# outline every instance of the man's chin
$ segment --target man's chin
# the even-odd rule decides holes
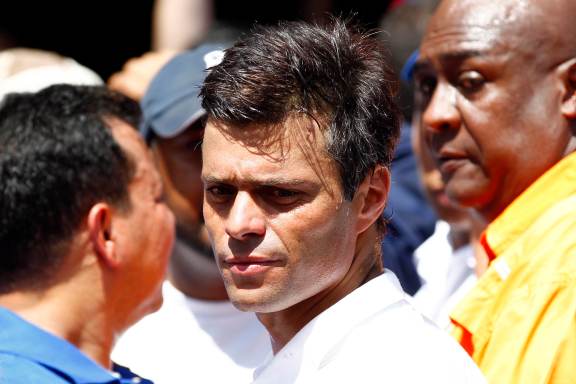
[[[239,289],[235,287],[226,286],[227,292],[231,302],[236,308],[242,311],[249,312],[258,312],[264,309],[267,305],[267,300],[264,299],[260,293],[258,288],[252,289]]]
[[[466,179],[452,178],[446,185],[446,194],[450,201],[457,206],[468,208],[474,208],[480,205],[484,205],[490,197],[486,183],[479,182],[475,182],[471,179]]]
[[[280,297],[274,297],[270,295],[266,295],[261,289],[244,290],[227,289],[228,295],[232,303],[238,310],[246,312],[265,313],[272,313],[279,312],[286,309],[294,303],[288,303]]]

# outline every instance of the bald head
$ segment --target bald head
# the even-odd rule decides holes
[[[443,39],[447,34],[456,33],[479,34],[484,35],[480,42],[493,49],[508,49],[513,46],[515,54],[524,54],[542,64],[556,63],[576,56],[576,1],[566,0],[446,0],[441,2],[429,24],[425,39],[429,41]]]

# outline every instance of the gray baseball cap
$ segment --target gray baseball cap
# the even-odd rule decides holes
[[[143,116],[140,132],[144,138],[149,139],[152,133],[163,138],[172,138],[183,132],[189,126],[205,115],[199,96],[200,89],[210,67],[217,65],[221,62],[224,54],[222,47],[214,44],[206,44],[189,51],[179,54],[170,60],[153,79],[140,103],[142,108]]]

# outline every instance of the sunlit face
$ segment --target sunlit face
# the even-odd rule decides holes
[[[258,312],[276,312],[329,290],[343,280],[348,272],[353,259],[356,239],[356,211],[354,203],[343,199],[339,173],[333,161],[326,155],[324,139],[317,128],[302,128],[299,120],[288,120],[283,127],[274,128],[282,134],[271,136],[271,131],[259,126],[251,126],[243,128],[219,127],[209,120],[205,132],[203,147],[204,215],[214,252],[231,301],[240,309]],[[295,134],[300,129],[307,131],[297,139]]]
[[[135,165],[134,177],[128,187],[131,207],[127,212],[117,211],[112,232],[115,236],[116,249],[122,261],[121,277],[126,290],[126,306],[133,309],[130,322],[136,321],[146,314],[159,308],[162,301],[161,289],[174,239],[174,216],[163,200],[163,192],[160,177],[154,166],[149,152],[135,129],[117,119],[111,122],[113,135],[124,151],[128,153]]]
[[[179,237],[195,248],[206,251],[206,255],[212,259],[209,251],[210,247],[204,227],[202,211],[203,197],[203,188],[201,178],[202,159],[201,144],[204,131],[202,122],[200,120],[175,137],[171,138],[155,138],[152,146],[155,159],[165,187],[166,202],[175,214],[177,222]]]
[[[488,221],[492,220],[525,189],[549,168],[567,154],[572,139],[568,122],[562,115],[560,108],[562,101],[562,81],[557,74],[557,67],[567,59],[551,48],[545,52],[538,48],[543,32],[537,28],[543,23],[534,23],[525,1],[444,1],[433,18],[420,50],[421,57],[415,71],[418,106],[422,112],[421,123],[426,135],[426,139],[444,180],[448,196],[463,206],[476,208]]]

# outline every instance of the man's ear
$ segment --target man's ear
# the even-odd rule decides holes
[[[356,198],[360,198],[360,209],[357,222],[357,234],[361,233],[365,231],[374,223],[375,223],[382,214],[385,208],[390,187],[390,173],[388,169],[381,165],[377,165],[373,172],[369,173],[361,184],[358,189]]]
[[[573,58],[563,63],[559,68],[560,75],[563,81],[565,92],[562,102],[561,113],[567,118],[572,119],[576,119],[576,58]]]
[[[115,243],[112,238],[112,209],[107,203],[96,203],[90,210],[88,216],[88,228],[90,240],[94,250],[99,259],[107,265],[114,267],[119,266],[119,259],[116,253]]]

